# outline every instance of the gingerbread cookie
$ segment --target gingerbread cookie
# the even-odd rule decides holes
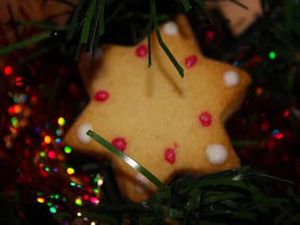
[[[147,179],[122,161],[118,159],[85,134],[90,129],[100,134],[117,148],[136,160],[163,182],[169,182],[176,173],[189,173],[206,174],[241,166],[239,160],[232,148],[229,138],[224,128],[224,121],[239,107],[250,79],[247,73],[230,65],[205,58],[201,53],[188,22],[184,16],[179,16],[176,22],[169,22],[161,26],[160,30],[164,40],[172,52],[185,69],[185,75],[182,79],[172,64],[157,42],[156,35],[152,33],[152,66],[148,68],[147,59],[148,51],[146,39],[137,45],[132,47],[112,45],[103,46],[101,55],[92,68],[86,57],[82,61],[81,67],[90,97],[90,102],[66,134],[65,141],[78,150],[99,156],[106,156],[112,161],[120,188],[127,197],[138,202],[146,199],[156,189]]]

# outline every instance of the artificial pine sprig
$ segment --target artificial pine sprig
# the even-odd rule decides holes
[[[300,225],[300,197],[295,190],[294,184],[290,181],[253,170],[248,167],[241,167],[243,168],[225,171],[202,177],[195,175],[188,175],[180,177],[168,185],[161,185],[157,193],[154,194],[150,200],[141,204],[136,204],[129,201],[113,203],[104,202],[97,207],[83,212],[83,214],[95,220],[103,221],[107,224],[123,224],[124,220],[129,220],[131,224],[138,225],[146,225],[154,224],[161,225],[165,224],[204,225],[285,225]],[[138,171],[155,184],[156,182],[151,173],[144,173],[142,166],[115,148],[101,136],[90,130],[87,134],[101,145]]]

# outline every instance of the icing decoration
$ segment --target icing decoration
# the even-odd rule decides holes
[[[86,122],[87,123],[83,123],[78,129],[77,132],[77,136],[81,143],[87,143],[91,141],[91,138],[86,134],[88,130],[92,129],[92,127],[90,123]]]
[[[107,91],[103,90],[100,90],[95,94],[94,99],[99,102],[103,102],[107,100],[109,97],[109,93]]]
[[[228,156],[228,152],[226,148],[222,145],[218,144],[211,144],[207,146],[205,151],[207,160],[212,164],[214,165],[218,165],[222,164],[227,160]]]
[[[201,123],[202,126],[207,127],[211,125],[212,121],[212,117],[210,113],[206,111],[205,112],[201,112],[201,113],[198,118],[200,123]]]
[[[238,74],[234,71],[228,71],[223,74],[223,76],[224,82],[227,87],[231,87],[235,86],[239,83],[240,79]]]
[[[175,150],[171,148],[169,148],[165,150],[165,159],[168,163],[173,164],[175,163],[176,159],[176,157]]]
[[[117,149],[121,151],[125,151],[126,147],[127,147],[127,143],[124,138],[120,137],[119,138],[115,138],[112,142],[112,145],[117,148]]]
[[[190,68],[194,66],[196,63],[198,59],[196,55],[192,55],[188,57],[187,57],[184,62],[185,62],[185,66],[186,68]]]
[[[135,51],[136,55],[140,58],[144,58],[143,57],[147,56],[148,52],[148,49],[146,45],[144,44],[142,44],[138,46]]]
[[[163,32],[171,36],[177,35],[179,32],[177,24],[173,22],[169,22],[165,24],[164,23],[162,30],[163,28]]]

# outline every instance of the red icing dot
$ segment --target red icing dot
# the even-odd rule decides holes
[[[148,49],[146,45],[142,44],[140,45],[136,48],[135,52],[138,57],[142,58],[146,56],[147,56],[148,52]]]
[[[125,139],[121,137],[117,138],[116,138],[112,141],[112,145],[117,148],[117,149],[121,151],[125,151],[126,147],[127,147],[127,143]]]
[[[109,97],[109,93],[108,92],[103,90],[100,90],[95,94],[94,99],[97,101],[102,102],[106,101]]]
[[[175,150],[171,148],[169,148],[165,150],[165,159],[168,163],[173,164],[175,163],[176,159],[176,157]]]
[[[190,68],[194,66],[196,63],[198,59],[196,55],[192,55],[188,57],[185,59],[185,64],[186,68]]]
[[[212,121],[212,117],[210,113],[208,112],[202,112],[199,116],[199,122],[200,122],[202,126],[207,127],[211,125]]]

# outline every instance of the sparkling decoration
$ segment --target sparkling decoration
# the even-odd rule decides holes
[[[75,172],[74,168],[69,167],[68,169],[67,167],[67,174],[69,175],[73,175]]]
[[[8,76],[12,75],[13,71],[13,68],[10,66],[5,66],[4,69],[4,73],[7,77]]]
[[[58,121],[59,126],[64,126],[66,122],[64,118],[63,117],[59,117],[57,123]]]
[[[42,204],[45,203],[45,199],[42,197],[38,197],[37,200],[37,202]]]
[[[277,53],[274,51],[270,51],[268,55],[269,59],[271,60],[275,60],[277,57]]]
[[[66,154],[70,154],[72,152],[72,148],[70,146],[66,146],[64,147],[64,151]]]
[[[44,138],[44,142],[47,144],[50,144],[51,142],[52,141],[50,136],[48,135],[47,134]]]
[[[83,204],[82,199],[81,198],[77,198],[75,201],[75,204],[79,206],[82,206]]]
[[[57,213],[57,209],[54,207],[50,207],[49,211],[53,214]]]

